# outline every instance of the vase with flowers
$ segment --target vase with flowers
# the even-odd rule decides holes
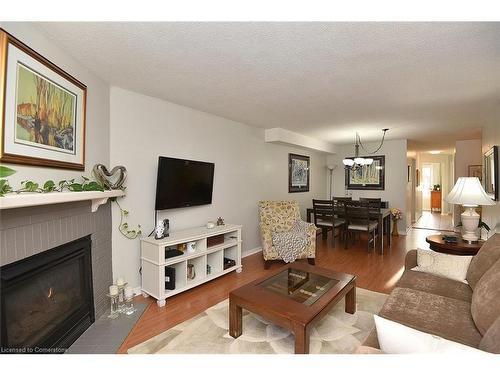
[[[392,234],[393,237],[397,237],[399,236],[397,222],[402,219],[402,212],[400,209],[396,208],[392,208],[391,211],[391,218],[393,223]]]

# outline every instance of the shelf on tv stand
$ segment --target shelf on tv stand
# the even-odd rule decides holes
[[[210,229],[203,227],[191,228],[170,233],[169,237],[157,240],[152,237],[142,238],[141,244],[142,288],[143,294],[156,298],[158,306],[163,307],[167,298],[202,284],[233,271],[241,272],[242,268],[241,263],[241,225],[227,224]],[[196,251],[165,259],[165,248],[196,241]],[[165,290],[165,267],[174,267],[176,271],[176,288],[172,290]],[[217,235],[224,235],[224,242],[207,248],[207,238]],[[191,262],[195,266],[196,278],[190,281],[187,277],[187,264]],[[236,261],[236,265],[224,270],[224,256]],[[212,273],[207,274],[206,264],[211,265]]]

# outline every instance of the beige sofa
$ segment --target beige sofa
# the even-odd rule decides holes
[[[407,253],[404,273],[379,313],[380,316],[421,331],[435,335],[492,353],[500,353],[500,234],[495,234],[483,245],[477,255],[473,257],[467,273],[468,285],[461,282],[421,272],[411,270],[417,263],[417,250],[412,250]],[[377,352],[372,348],[379,348],[375,329],[374,329],[357,353]]]

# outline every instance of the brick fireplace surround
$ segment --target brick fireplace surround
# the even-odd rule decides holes
[[[4,210],[0,210],[0,266],[14,262],[45,251],[87,235],[91,235],[92,245],[92,270],[95,313],[96,319],[105,312],[108,306],[106,294],[112,282],[112,259],[111,236],[112,225],[111,212],[111,202],[100,206],[96,212],[92,213],[89,201],[66,203]]]

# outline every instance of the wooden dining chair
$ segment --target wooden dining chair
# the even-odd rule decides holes
[[[375,220],[370,220],[370,207],[369,203],[360,201],[357,204],[345,203],[345,216],[347,229],[346,233],[345,246],[346,250],[348,247],[349,238],[352,234],[353,242],[354,243],[356,233],[366,232],[368,234],[367,249],[369,251],[371,243],[375,252],[376,246],[378,222]]]
[[[341,196],[337,197],[334,196],[332,199],[334,202],[350,202],[352,201],[352,197],[343,197],[345,196],[339,197]]]
[[[335,212],[333,200],[319,200],[313,199],[313,208],[314,222],[315,226],[322,229],[323,234],[323,238],[325,238],[325,232],[327,235],[328,230],[332,230],[332,244],[335,248],[335,237],[344,237],[345,231],[345,227],[346,221],[342,218],[338,218]]]
[[[380,198],[366,198],[360,197],[359,200],[361,202],[367,202],[370,207],[370,208],[377,209],[381,209],[382,207],[382,199]]]

